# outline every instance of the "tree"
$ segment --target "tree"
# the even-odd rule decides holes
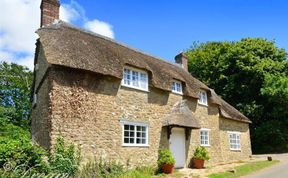
[[[262,126],[268,129],[269,122],[276,120],[284,124],[288,119],[288,114],[287,103],[288,99],[287,90],[288,73],[287,54],[284,49],[277,48],[274,42],[259,38],[246,38],[236,42],[219,42],[195,43],[186,53],[189,59],[188,63],[189,67],[189,72],[212,88],[232,105],[238,109],[251,119],[253,123],[251,128],[253,151],[259,152],[272,151],[280,151],[272,148],[266,148],[270,138],[268,136],[265,141],[259,142],[261,136],[258,132]],[[288,147],[288,139],[284,140],[284,142],[278,143],[283,145],[284,150],[286,141]],[[275,126],[280,125],[274,123]]]
[[[27,68],[17,64],[13,63],[9,64],[5,62],[0,62],[0,117],[1,121],[6,120],[10,123],[20,126],[24,128],[29,128],[29,124],[30,122],[29,118],[31,111],[31,105],[30,98],[31,88],[33,76],[32,72]]]

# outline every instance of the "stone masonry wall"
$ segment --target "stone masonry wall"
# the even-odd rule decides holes
[[[247,123],[241,123],[240,125],[238,121],[229,120],[224,118],[220,118],[219,126],[220,130],[220,134],[222,149],[223,161],[226,162],[230,162],[232,157],[233,159],[231,160],[241,160],[246,159],[252,154],[251,147],[250,135],[249,128],[249,124]],[[241,150],[239,151],[234,151],[230,150],[229,137],[229,136],[228,132],[232,132],[230,131],[235,131],[240,132]]]
[[[49,72],[49,76],[53,79],[52,88],[50,92],[51,108],[51,145],[55,144],[56,139],[59,134],[63,135],[65,139],[73,143],[81,145],[82,153],[85,158],[101,158],[109,160],[114,159],[128,165],[139,165],[156,164],[159,148],[169,147],[166,127],[162,128],[162,119],[168,114],[175,103],[183,99],[187,99],[189,107],[198,119],[202,128],[211,128],[210,137],[211,146],[208,148],[212,158],[210,164],[225,161],[228,156],[230,160],[234,158],[226,155],[230,155],[230,150],[223,151],[222,147],[227,147],[229,149],[229,145],[221,139],[226,135],[219,130],[230,126],[229,122],[225,126],[227,119],[220,120],[217,105],[199,106],[196,99],[185,98],[181,95],[171,93],[150,87],[149,92],[132,89],[121,86],[121,81],[111,77],[73,70],[71,69],[55,68]],[[149,147],[126,147],[122,146],[122,128],[119,120],[138,121],[149,123]],[[193,129],[190,137],[186,144],[187,151],[186,155],[188,164],[192,156],[196,146],[200,144],[200,139],[199,130]],[[241,138],[243,143],[249,141],[249,133],[245,132]],[[249,152],[244,151],[242,155],[248,158]],[[238,122],[239,127],[249,125]],[[224,128],[220,127],[222,123]]]
[[[51,119],[50,101],[49,96],[50,88],[50,84],[48,79],[46,79],[42,84],[40,88],[37,93],[37,102],[33,109],[32,110],[32,118],[31,127],[32,137],[33,141],[34,141],[39,144],[43,147],[47,149],[49,149],[51,145],[49,144],[51,143],[50,138]]]

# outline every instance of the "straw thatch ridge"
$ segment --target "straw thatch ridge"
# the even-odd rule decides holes
[[[232,111],[226,111],[231,118],[241,121],[249,121],[249,119],[236,110],[236,111],[226,106],[221,106],[221,102],[219,97],[214,97],[215,94],[212,93],[210,88],[195,78],[189,73],[179,66],[155,57],[117,42],[111,39],[73,26],[62,21],[58,21],[48,26],[38,29],[36,33],[40,36],[38,45],[42,45],[48,63],[53,65],[62,66],[89,71],[122,79],[123,75],[123,68],[128,65],[147,71],[149,76],[150,81],[149,85],[153,87],[167,91],[171,91],[171,84],[174,79],[181,81],[183,84],[183,95],[190,97],[197,98],[200,90],[206,90],[210,98],[211,102],[220,106],[220,108],[224,108]]]

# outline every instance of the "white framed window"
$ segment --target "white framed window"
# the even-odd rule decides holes
[[[123,129],[122,138],[122,145],[125,146],[149,146],[148,143],[148,124],[144,123],[133,122],[127,121],[122,121],[122,131]]]
[[[148,91],[148,76],[147,72],[135,69],[129,68],[125,67],[127,68],[124,68],[124,74],[122,82],[122,85],[128,87],[142,90],[147,91]]]
[[[210,129],[206,129],[202,128],[201,130],[200,128],[200,145],[203,146],[210,146]]]
[[[182,89],[182,83],[179,81],[174,80],[172,83],[172,92],[174,93],[183,94]]]
[[[240,145],[241,137],[241,133],[239,132],[228,132],[229,137],[230,149],[231,150],[241,150],[241,143]]]
[[[206,105],[208,105],[207,96],[207,92],[205,91],[200,91],[199,94],[199,98],[198,103],[204,105],[208,106]]]

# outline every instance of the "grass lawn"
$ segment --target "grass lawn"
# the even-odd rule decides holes
[[[262,169],[273,165],[274,164],[279,162],[278,160],[275,160],[271,161],[260,161],[248,163],[240,166],[235,167],[236,172],[234,173],[229,172],[219,173],[211,174],[210,173],[209,178],[235,178],[246,175],[251,173]]]

